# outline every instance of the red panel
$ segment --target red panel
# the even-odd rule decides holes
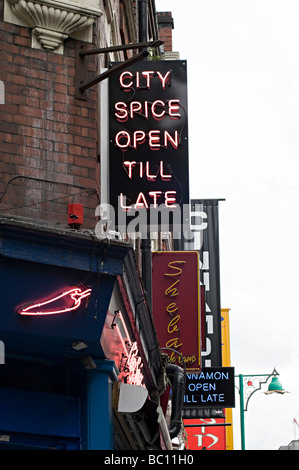
[[[160,345],[160,347],[168,348],[175,351],[166,351],[170,357],[172,363],[183,365],[181,356],[175,353],[179,352],[184,358],[185,363],[188,370],[198,369],[200,364],[200,319],[199,296],[199,263],[198,252],[194,251],[184,251],[180,252],[157,252],[153,253],[152,264],[152,281],[153,313],[154,321]]]
[[[74,224],[78,225],[82,225],[83,223],[83,205],[81,204],[69,204],[68,207],[68,224],[70,225]]]

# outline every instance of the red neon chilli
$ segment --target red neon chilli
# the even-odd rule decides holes
[[[50,299],[43,302],[39,302],[25,305],[21,307],[16,312],[21,315],[50,315],[64,313],[76,310],[80,307],[82,299],[88,297],[91,293],[91,289],[87,289],[83,291],[80,287],[74,287]],[[60,307],[58,302],[58,307],[54,307],[53,303],[60,300],[61,302]],[[66,305],[64,306],[62,305],[63,301]],[[47,310],[47,305],[51,309]]]

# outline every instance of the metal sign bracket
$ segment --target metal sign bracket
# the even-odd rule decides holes
[[[145,59],[149,54],[147,50],[148,47],[159,47],[163,42],[159,40],[157,41],[153,41],[131,44],[122,45],[102,48],[86,49],[84,48],[84,44],[78,42],[76,46],[76,75],[75,79],[76,83],[76,97],[85,100],[87,99],[86,90],[117,72],[126,68],[134,63]],[[129,59],[114,66],[113,67],[90,80],[88,80],[88,71],[87,56],[98,54],[105,54],[118,51],[131,50],[134,49],[141,49],[141,52],[140,52]]]

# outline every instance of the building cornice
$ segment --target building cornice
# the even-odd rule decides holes
[[[102,15],[101,10],[85,3],[90,3],[93,1],[78,3],[71,1],[66,2],[61,0],[5,0],[4,21],[32,28],[32,47],[58,53],[63,53],[63,45],[65,38],[72,37],[90,42],[92,39],[92,26],[95,20]]]

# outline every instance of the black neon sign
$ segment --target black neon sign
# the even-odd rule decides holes
[[[188,142],[187,97],[187,68],[186,61],[145,61],[133,65],[123,71],[116,74],[109,79],[109,130],[110,152],[110,204],[118,211],[125,213],[129,217],[139,211],[163,207],[172,211],[189,203]]]

